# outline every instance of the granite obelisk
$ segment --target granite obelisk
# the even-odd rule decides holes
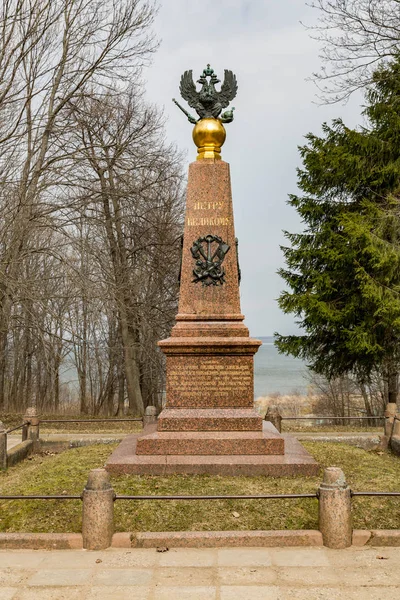
[[[254,375],[253,360],[261,342],[250,337],[240,307],[238,246],[235,233],[229,165],[221,159],[221,149],[226,137],[224,124],[233,121],[233,109],[220,114],[237,93],[236,75],[227,70],[219,93],[214,86],[220,82],[209,64],[198,80],[202,87],[198,92],[189,70],[181,77],[180,94],[199,115],[198,121],[180,106],[190,122],[194,124],[193,139],[198,149],[197,160],[189,166],[189,171],[180,278],[180,290],[178,314],[170,337],[158,343],[166,358],[166,406],[159,416],[156,426],[148,426],[137,439],[125,440],[111,458],[106,468],[117,472],[146,473],[152,474],[193,473],[248,475],[286,473],[285,440],[271,424],[267,425],[254,408]],[[307,467],[315,472],[312,458]]]

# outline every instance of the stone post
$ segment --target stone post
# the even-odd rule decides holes
[[[0,470],[6,470],[7,468],[7,435],[6,430],[4,425],[0,420]]]
[[[384,424],[384,434],[381,438],[381,441],[379,446],[381,450],[385,450],[388,448],[392,434],[392,430],[394,426],[394,420],[397,410],[397,405],[394,403],[388,403],[385,410],[384,415],[385,419]]]
[[[37,411],[35,407],[28,407],[24,416],[24,420],[28,422],[27,433],[27,439],[32,440],[34,449],[35,451],[38,447],[39,443],[39,422],[40,424],[39,417]]]
[[[144,416],[143,419],[143,427],[147,427],[145,426],[148,425],[153,424],[157,422],[157,410],[155,406],[147,406],[145,410]]]
[[[393,433],[393,437],[397,437],[400,438],[400,413],[397,413],[395,420],[394,418]]]
[[[396,416],[397,410],[397,405],[394,403],[388,403],[384,414],[385,418],[385,432],[384,430],[385,435],[389,440],[392,434],[392,430],[394,421],[394,417]]]
[[[391,450],[400,457],[400,413],[398,413],[395,418],[394,420],[393,427],[393,432],[390,441]]]
[[[282,417],[278,407],[274,405],[272,405],[268,407],[264,420],[269,421],[271,422],[278,431],[280,433],[281,433],[282,425],[281,427]]]
[[[324,545],[329,548],[338,549],[343,549],[352,546],[351,491],[345,480],[345,476],[342,470],[336,467],[325,468],[323,480],[319,488],[319,528],[322,534]]]
[[[112,538],[114,531],[114,514],[113,505],[115,496],[114,491],[111,485],[109,473],[103,468],[90,470],[87,483],[83,493],[83,512],[82,525],[83,547],[89,550],[102,550],[110,547]]]

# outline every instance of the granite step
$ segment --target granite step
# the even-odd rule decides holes
[[[261,431],[263,426],[263,418],[253,409],[180,409],[166,408],[160,413],[158,421],[158,431]]]
[[[140,455],[136,454],[137,433],[126,437],[109,458],[105,468],[112,474],[158,475],[163,476],[174,474],[203,474],[225,476],[271,476],[275,477],[290,476],[316,476],[319,472],[319,466],[313,458],[291,434],[283,434],[285,445],[285,454],[277,455],[198,455]],[[270,423],[265,422],[269,429],[276,431]]]
[[[159,431],[139,437],[137,441],[137,455],[275,455],[284,454],[284,440],[280,435],[263,431],[234,431],[190,432],[186,431],[180,432],[162,432]]]

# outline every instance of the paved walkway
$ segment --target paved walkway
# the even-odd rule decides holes
[[[110,550],[99,552],[73,551],[0,551],[0,600],[106,600],[326,600],[392,600],[400,596],[400,548],[375,548],[366,547],[337,551],[320,548],[234,548],[212,549],[172,549],[162,554],[153,549]]]
[[[78,441],[86,443],[95,442],[97,439],[105,443],[110,443],[119,442],[129,434],[124,432],[96,433],[81,433],[77,432],[71,433],[50,433],[40,432],[40,439],[46,441],[53,441],[62,442],[66,441],[71,442],[76,442]],[[21,442],[21,435],[7,435],[7,448],[8,450],[15,446]]]
[[[89,443],[98,440],[109,443],[114,442],[119,442],[130,434],[126,432],[92,433],[81,433],[77,432],[71,433],[46,433],[41,431],[40,436],[43,441],[67,441],[71,442],[82,441]],[[305,432],[291,432],[298,440],[321,441],[330,441],[328,440],[342,441],[358,439],[363,439],[367,441],[378,442],[379,434],[366,432]],[[10,449],[21,442],[21,434],[17,435],[11,435],[7,436],[7,447]]]
[[[357,432],[355,431],[351,432],[329,431],[331,432],[322,431],[318,432],[318,431],[309,432],[305,431],[291,432],[296,438],[301,439],[316,439],[321,437],[325,438],[341,438],[345,440],[349,438],[353,438],[356,437],[370,439],[379,436],[383,433],[383,427],[381,432]]]

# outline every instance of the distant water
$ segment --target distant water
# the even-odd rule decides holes
[[[298,391],[301,394],[307,394],[309,383],[307,379],[307,366],[302,360],[280,354],[274,345],[273,341],[273,337],[260,337],[254,336],[263,342],[255,357],[254,370],[255,380],[254,390],[255,398],[278,392],[283,395],[288,395]]]
[[[303,361],[292,357],[279,354],[273,343],[273,337],[265,337],[255,336],[255,338],[262,341],[262,345],[255,356],[254,369],[254,397],[256,398],[279,392],[282,395],[291,395],[294,391],[306,396],[309,384],[306,378],[307,374],[307,367]],[[75,368],[69,363],[65,363],[63,371],[61,375],[61,379],[63,383],[68,385],[73,395],[77,394],[78,386],[77,374]]]

